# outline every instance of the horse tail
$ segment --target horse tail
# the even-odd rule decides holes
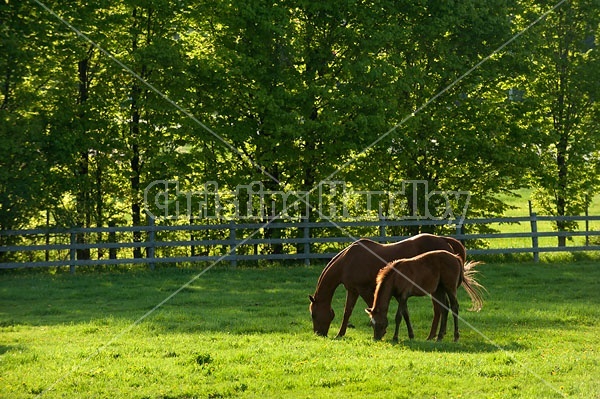
[[[472,304],[470,311],[480,311],[483,306],[483,292],[486,291],[485,287],[476,280],[475,277],[478,271],[474,269],[477,265],[484,263],[482,262],[477,262],[469,261],[464,264],[463,269],[463,279],[462,284],[468,294],[471,298]]]

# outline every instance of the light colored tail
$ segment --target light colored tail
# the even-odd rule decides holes
[[[463,286],[470,297],[472,302],[472,307],[468,310],[473,311],[480,311],[483,306],[483,292],[487,291],[483,285],[476,281],[475,276],[478,272],[478,271],[474,269],[477,265],[483,264],[485,262],[477,262],[469,261],[464,264],[463,282]]]

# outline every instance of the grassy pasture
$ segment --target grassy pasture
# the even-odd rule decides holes
[[[398,345],[390,342],[391,330],[381,342],[373,342],[363,303],[359,302],[351,319],[355,326],[344,339],[320,338],[312,334],[307,295],[313,292],[321,267],[215,268],[199,276],[201,268],[158,268],[153,272],[144,270],[80,272],[76,275],[30,271],[13,271],[0,274],[0,398],[118,397],[157,398],[283,397],[288,398],[390,397],[403,398],[554,398],[559,397],[600,398],[600,348],[600,265],[592,260],[568,263],[482,264],[480,279],[489,291],[484,309],[478,313],[467,312],[468,298],[461,288],[461,341],[426,342],[432,315],[431,302],[425,298],[412,298],[409,303],[416,339],[409,341],[403,324]],[[336,317],[329,334],[334,337],[341,319],[344,291],[340,286],[335,297]],[[191,280],[190,284],[157,308],[162,302]]]

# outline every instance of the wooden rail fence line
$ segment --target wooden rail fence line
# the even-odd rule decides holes
[[[469,255],[532,253],[535,261],[539,261],[539,254],[546,252],[565,252],[600,251],[600,223],[595,230],[590,228],[590,222],[599,222],[600,216],[575,216],[563,217],[541,216],[531,212],[531,216],[456,220],[386,220],[339,222],[301,220],[269,223],[242,223],[231,221],[215,224],[159,225],[150,217],[146,226],[55,229],[39,229],[0,231],[0,243],[9,243],[0,247],[0,269],[69,266],[72,272],[79,266],[115,265],[120,264],[147,264],[152,270],[157,263],[204,262],[228,262],[235,267],[238,261],[285,260],[298,260],[308,266],[313,259],[330,259],[344,246],[360,237],[367,237],[379,242],[394,242],[408,237],[387,233],[397,227],[420,226],[444,226],[451,231],[450,235],[466,243],[468,248],[470,243],[480,240],[525,240],[529,245],[467,249]],[[527,231],[502,233],[463,233],[476,225],[508,224],[528,225]],[[585,229],[580,231],[558,232],[551,228],[547,231],[540,231],[540,224],[545,223],[546,227],[558,221],[585,222]],[[539,240],[560,236],[576,238],[573,245],[561,247],[554,245],[540,246]],[[134,248],[145,248],[145,257],[137,258],[128,253]],[[376,233],[357,236],[347,233],[357,229]],[[161,237],[169,234],[190,237],[186,239],[165,239]],[[135,241],[133,232],[145,233],[145,241]],[[88,256],[79,256],[78,251],[88,251]],[[96,259],[89,257],[91,250],[95,251]],[[87,242],[81,243],[81,237],[85,237]],[[273,253],[274,246],[280,249]],[[321,234],[311,234],[316,231]]]

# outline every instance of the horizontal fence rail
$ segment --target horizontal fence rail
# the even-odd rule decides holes
[[[534,212],[530,216],[520,217],[450,220],[386,220],[340,222],[303,220],[282,222],[254,223],[227,222],[212,224],[156,225],[154,219],[149,218],[147,226],[55,229],[39,229],[0,231],[0,269],[69,266],[74,273],[76,266],[92,266],[130,264],[145,264],[153,268],[158,263],[203,262],[228,262],[234,267],[238,261],[259,261],[296,260],[308,265],[311,260],[328,260],[345,246],[359,238],[366,237],[382,243],[399,241],[409,236],[394,234],[399,228],[431,226],[445,229],[445,233],[464,242],[470,255],[531,253],[536,262],[540,253],[559,252],[600,251],[600,216],[572,216],[564,217],[538,216]],[[482,226],[492,227],[507,224],[520,227],[522,231],[468,233]],[[561,221],[586,225],[583,230],[555,232],[554,224]],[[556,246],[556,239],[561,236],[570,238],[567,246]],[[138,248],[138,257],[133,255]]]

